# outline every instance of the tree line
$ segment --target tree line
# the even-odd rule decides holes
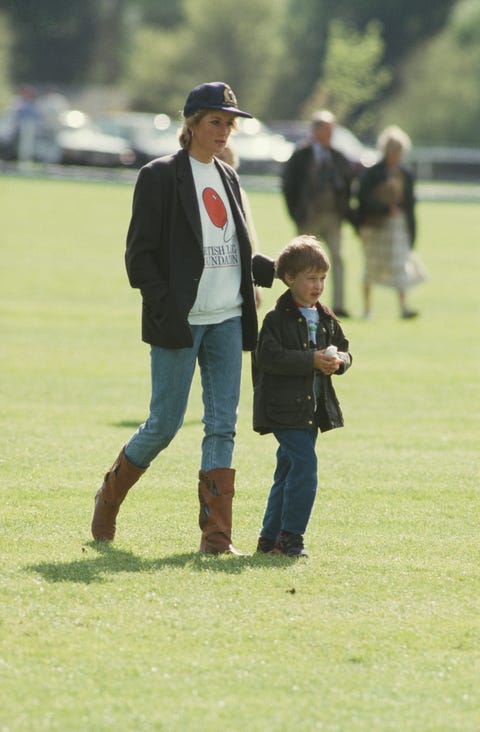
[[[95,85],[122,90],[131,108],[177,115],[188,89],[205,80],[228,80],[244,106],[266,121],[307,118],[314,107],[329,106],[342,121],[364,137],[373,136],[381,124],[394,121],[407,127],[410,133],[437,142],[452,136],[471,143],[480,142],[479,107],[475,92],[480,61],[480,0],[350,0],[244,0],[240,3],[216,0],[214,10],[209,0],[31,0],[0,0],[0,54],[5,62],[3,85],[13,88],[23,83],[57,85],[65,90]],[[449,92],[465,104],[460,114],[451,115],[452,101]],[[447,53],[439,68],[441,53]]]

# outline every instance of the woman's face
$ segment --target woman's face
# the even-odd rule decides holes
[[[391,167],[395,167],[399,165],[401,161],[403,156],[403,152],[401,146],[395,143],[390,143],[386,145],[385,154],[385,158],[387,165]]]
[[[201,162],[207,163],[212,161],[214,155],[219,155],[223,152],[235,123],[235,115],[229,112],[211,110],[204,115],[198,124],[191,128],[192,135],[192,139],[189,151],[190,155]]]

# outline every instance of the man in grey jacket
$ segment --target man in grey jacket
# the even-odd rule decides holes
[[[349,217],[350,211],[349,201],[352,181],[355,176],[354,166],[346,157],[331,145],[336,119],[331,111],[321,110],[312,115],[311,138],[294,152],[284,169],[282,187],[288,211],[297,226],[298,234],[314,234],[326,243],[330,253],[333,275],[333,309],[338,317],[349,317],[345,307],[344,278],[344,264],[342,256],[342,243],[341,232],[342,222]]]

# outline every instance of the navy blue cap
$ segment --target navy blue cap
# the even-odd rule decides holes
[[[185,119],[202,109],[214,109],[232,113],[237,116],[248,118],[252,118],[252,115],[238,109],[237,101],[235,95],[229,85],[222,82],[212,82],[202,84],[194,88],[188,95],[183,112]]]

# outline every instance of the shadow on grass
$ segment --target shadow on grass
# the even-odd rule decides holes
[[[142,558],[130,551],[119,549],[107,542],[98,542],[92,541],[82,546],[82,558],[68,562],[42,562],[25,566],[26,571],[38,573],[47,581],[52,583],[67,582],[88,584],[105,582],[116,573],[141,572],[148,573],[161,571],[170,568],[183,568],[199,572],[222,572],[228,574],[239,574],[247,568],[263,568],[267,566],[283,567],[287,568],[292,566],[292,559],[276,555],[267,555],[257,554],[250,556],[239,557],[231,555],[212,556],[194,552],[184,553],[153,559]]]
[[[110,426],[117,428],[127,428],[137,430],[138,427],[144,422],[145,418],[144,419],[132,420],[123,420],[111,423],[110,422]],[[182,427],[197,426],[202,424],[201,419],[192,418],[184,420]]]

